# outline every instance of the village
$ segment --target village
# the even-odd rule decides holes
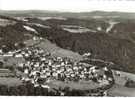
[[[71,82],[77,83],[84,81],[88,82],[92,82],[91,83],[88,88],[89,89],[94,89],[101,88],[105,90],[106,90],[106,86],[112,86],[114,82],[114,77],[113,79],[112,71],[107,67],[106,66],[102,67],[95,66],[88,64],[83,63],[74,61],[71,59],[67,57],[54,57],[50,54],[52,53],[43,52],[45,51],[41,48],[32,46],[31,47],[27,47],[21,50],[16,51],[14,52],[10,52],[7,54],[3,54],[3,56],[6,56],[19,59],[20,58],[22,58],[26,61],[24,62],[17,62],[16,67],[16,76],[23,82],[32,82],[30,83],[34,85],[34,87],[39,87],[39,86],[44,88],[51,89],[51,85],[50,87],[49,84],[56,81],[60,81],[67,84],[69,86]],[[85,59],[89,54],[84,54]],[[95,85],[93,84],[94,82],[95,84]]]

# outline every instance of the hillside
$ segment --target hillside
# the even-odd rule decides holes
[[[87,52],[91,52],[92,54],[92,58],[100,59],[111,62],[115,63],[115,66],[111,67],[120,70],[134,73],[135,71],[135,65],[134,67],[135,62],[134,58],[135,54],[134,49],[135,51],[134,36],[134,25],[135,27],[134,21],[128,21],[128,19],[122,20],[115,23],[109,28],[111,23],[108,23],[113,20],[108,20],[88,19],[90,20],[84,19],[67,18],[61,17],[13,17],[15,18],[9,17],[4,17],[4,16],[0,18],[3,19],[10,20],[10,24],[9,23],[9,21],[6,21],[8,24],[4,23],[7,26],[4,26],[0,25],[0,34],[2,38],[1,41],[0,46],[10,45],[9,50],[14,46],[15,42],[24,42],[25,40],[32,39],[35,35],[49,40],[53,43],[62,48],[73,51],[78,53],[83,54]],[[116,20],[113,19],[114,23]]]
[[[105,29],[102,31],[96,31],[96,30],[99,25],[97,21],[97,23],[93,22],[94,24],[88,21],[91,26],[93,26],[93,30],[94,30],[97,32],[90,31],[82,33],[73,33],[69,31],[64,30],[59,26],[64,24],[67,25],[80,25],[87,26],[89,29],[89,25],[84,24],[86,25],[80,24],[84,22],[85,24],[85,21],[81,20],[83,22],[75,21],[78,19],[72,19],[74,21],[69,21],[70,19],[67,21],[53,19],[49,19],[51,20],[43,21],[42,24],[47,24],[53,28],[48,29],[36,27],[37,26],[33,26],[33,28],[36,28],[40,33],[39,35],[48,39],[55,43],[59,46],[65,49],[68,49],[73,51],[78,52],[81,54],[88,52],[90,52],[92,53],[92,57],[95,58],[102,59],[106,61],[110,61],[114,63],[115,63],[115,67],[111,67],[120,70],[126,71],[134,73],[135,71],[134,67],[135,61],[134,59],[135,53],[134,54],[135,46],[133,36],[135,34],[131,33],[134,31],[134,24],[131,24],[131,26],[125,25],[123,25],[123,28],[120,28],[121,25],[118,24],[111,29],[109,33],[104,33]],[[124,31],[126,27],[129,28],[130,31],[129,32],[127,28],[125,33]],[[113,36],[113,34],[116,29],[118,31],[116,35],[116,32]],[[129,35],[129,33],[131,34],[133,35]],[[118,34],[121,33],[121,35]],[[103,23],[104,25],[104,20]],[[107,28],[107,23],[106,26]],[[121,32],[119,32],[120,31],[121,29]],[[131,38],[132,36],[132,40]]]
[[[1,71],[0,80],[0,95],[46,95],[53,96],[51,95],[77,96],[81,95],[86,96],[134,96],[134,88],[135,60],[135,26],[134,13],[107,12],[103,12],[97,11],[89,13],[69,13],[33,11],[24,11],[20,12],[16,11],[9,11],[5,12],[0,12],[0,57]],[[9,71],[13,74],[12,76],[7,73],[2,71]],[[6,82],[7,79],[10,82]],[[128,82],[128,86],[126,85]]]

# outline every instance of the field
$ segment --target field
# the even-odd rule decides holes
[[[30,46],[35,45],[33,46],[39,47],[43,49],[44,49],[45,52],[49,52],[53,55],[51,56],[64,57],[68,57],[73,59],[74,60],[81,60],[82,58],[82,56],[77,53],[74,52],[66,49],[63,49],[59,47],[55,44],[54,44],[48,40],[47,39],[41,40],[36,40],[36,41],[31,39],[26,41],[25,42],[26,46]]]
[[[49,85],[53,88],[57,88],[61,87],[62,88],[69,87],[71,89],[84,90],[86,90],[95,89],[99,87],[99,84],[95,83],[91,81],[85,81],[75,82],[71,82],[71,81],[68,83],[67,83],[60,81],[56,80],[58,81],[54,80],[52,81],[47,85]]]
[[[17,86],[22,84],[22,81],[17,78],[14,77],[14,78],[1,77],[0,78],[0,85],[4,85],[13,86]]]
[[[54,44],[49,41],[49,40],[46,39],[37,45],[36,46],[45,49],[43,50],[49,52],[53,55],[51,56],[64,57],[68,57],[73,59],[74,60],[81,60],[82,58],[82,56],[77,53],[74,52],[69,50],[63,49]]]
[[[125,96],[126,97],[130,96],[131,97],[135,97],[135,89],[133,88],[129,88],[119,85],[115,84],[112,88],[108,90],[109,97],[110,96],[114,96],[115,97],[119,96],[124,97]]]
[[[128,79],[135,81],[135,75],[134,74],[125,72],[113,70],[113,73],[115,81],[116,84],[124,86]],[[116,74],[114,73],[119,72],[120,74],[120,76],[116,76]]]

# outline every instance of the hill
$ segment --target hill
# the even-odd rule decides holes
[[[134,73],[135,71],[135,65],[134,67],[135,61],[135,57],[134,59],[135,54],[134,49],[135,51],[134,36],[134,25],[135,27],[134,20],[129,22],[127,18],[125,21],[121,21],[113,26],[108,33],[106,30],[108,29],[109,25],[108,21],[104,20],[90,19],[92,20],[80,19],[70,18],[62,19],[58,17],[46,19],[44,16],[44,19],[42,18],[36,17],[19,17],[21,18],[26,20],[27,21],[21,20],[19,20],[18,17],[13,17],[15,18],[9,17],[1,17],[1,19],[10,20],[3,23],[4,24],[6,24],[6,26],[0,26],[0,34],[2,38],[1,41],[0,46],[6,45],[10,45],[12,46],[7,49],[11,50],[15,43],[16,42],[22,42],[28,39],[32,39],[35,35],[42,37],[49,40],[53,43],[62,48],[76,52],[82,54],[89,52],[93,53],[92,54],[92,58],[100,59],[111,62],[115,63],[116,64],[112,68],[120,70]],[[85,29],[85,27],[89,31],[85,32],[76,32],[74,33],[67,30],[72,30]],[[8,24],[5,23],[7,22]]]

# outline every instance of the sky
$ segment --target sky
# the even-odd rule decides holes
[[[114,11],[131,12],[135,12],[135,0],[0,0],[0,10],[49,10],[53,11],[74,12],[85,12],[97,10],[110,11]]]

